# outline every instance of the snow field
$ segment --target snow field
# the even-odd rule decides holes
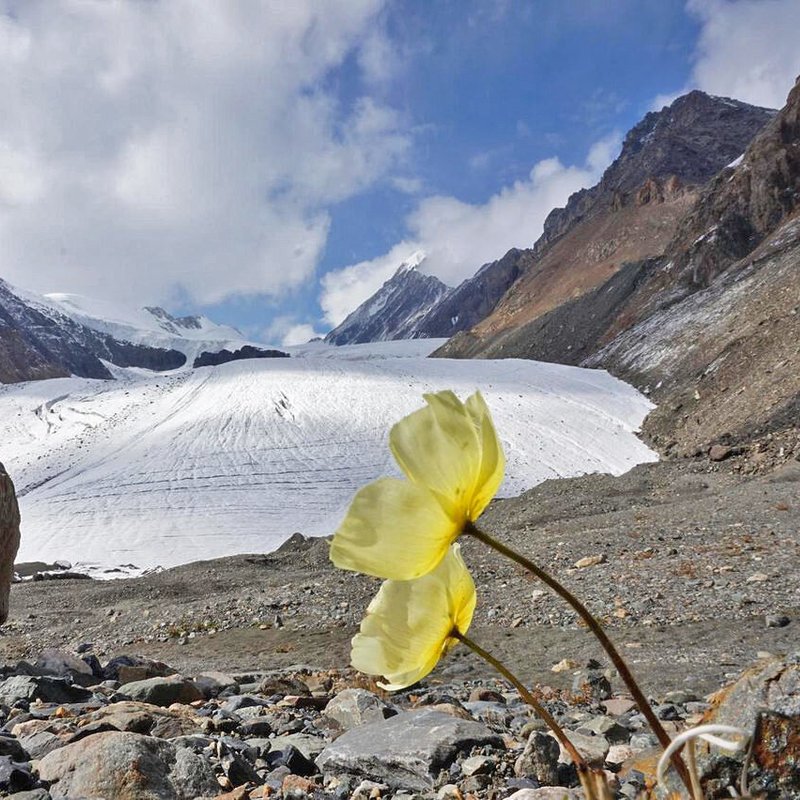
[[[399,474],[386,445],[390,425],[423,404],[422,393],[451,388],[463,399],[479,388],[489,405],[507,455],[507,475],[500,495],[515,495],[546,479],[597,471],[621,473],[638,463],[657,458],[634,434],[652,406],[646,398],[604,372],[520,360],[465,361],[424,358],[439,342],[421,340],[334,348],[317,344],[294,348],[294,358],[241,361],[217,367],[160,374],[115,369],[116,382],[72,378],[0,386],[0,457],[17,485],[22,515],[22,541],[18,561],[66,559],[110,565],[167,566],[237,553],[270,551],[296,531],[315,536],[333,533],[356,489],[382,475]]]

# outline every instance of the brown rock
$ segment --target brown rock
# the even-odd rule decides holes
[[[709,459],[712,461],[719,462],[726,459],[732,455],[732,448],[722,445],[712,445],[709,451]]]
[[[580,569],[598,565],[603,563],[607,560],[605,554],[600,554],[596,555],[588,556],[582,558],[575,562],[574,567]]]
[[[20,515],[13,482],[6,472],[4,467],[0,462],[0,625],[8,619],[8,607],[10,590],[14,569],[14,562],[20,542]]]
[[[620,716],[635,708],[636,704],[631,698],[623,697],[613,697],[603,702],[606,713],[615,716]]]
[[[766,797],[789,797],[794,795],[800,783],[800,719],[770,712],[761,712],[757,719],[752,745],[750,773],[752,777],[749,788],[752,795],[757,796],[763,792]]]
[[[282,791],[283,797],[287,800],[291,800],[295,798],[301,799],[312,795],[317,787],[313,781],[301,776],[292,774],[286,775],[282,783]]]
[[[217,796],[215,800],[246,800],[250,797],[249,790],[244,786],[235,788],[234,790]]]

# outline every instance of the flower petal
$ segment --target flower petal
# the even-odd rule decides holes
[[[475,392],[466,402],[466,409],[477,430],[481,449],[480,466],[469,510],[469,519],[476,520],[496,494],[503,480],[505,465],[505,457],[488,408],[480,392]]]
[[[352,502],[346,517],[334,535],[330,551],[330,558],[337,567],[395,580],[409,580],[430,572],[444,558],[450,545],[459,534],[460,528],[443,510],[436,497],[426,488],[408,481],[391,478],[383,478],[359,490]]]
[[[464,405],[451,390],[423,395],[428,405],[404,418],[391,429],[389,440],[391,450],[399,466],[411,481],[427,487],[436,494],[446,511],[461,525],[465,520],[480,468],[480,444],[476,427]]]
[[[393,691],[415,683],[430,672],[453,640],[450,635],[455,625],[465,634],[471,620],[476,600],[474,583],[460,555],[459,546],[454,545],[436,569],[414,581],[386,581],[370,604],[359,633],[353,639],[351,662],[354,667],[368,674],[385,676],[389,682],[378,684]]]

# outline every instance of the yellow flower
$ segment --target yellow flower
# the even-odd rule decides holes
[[[505,460],[489,411],[478,391],[463,404],[451,390],[423,396],[428,405],[409,415],[394,426],[389,434],[390,448],[399,466],[409,480],[383,478],[361,489],[356,495],[343,522],[333,537],[330,556],[335,566],[393,580],[410,580],[430,572],[441,561],[468,521],[476,521],[503,482]]]
[[[455,629],[465,635],[472,619],[476,603],[475,585],[460,554],[460,547],[456,544],[451,547],[435,569],[423,577],[409,581],[386,580],[370,605],[352,644],[351,664],[363,673],[384,676],[389,682],[379,684],[383,689],[396,690],[412,685],[429,673],[444,654],[459,641],[451,635]]]

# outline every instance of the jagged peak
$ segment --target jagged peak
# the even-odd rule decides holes
[[[418,271],[417,268],[422,264],[426,257],[425,251],[420,249],[420,250],[415,251],[402,262],[394,274],[399,275],[407,272]]]

